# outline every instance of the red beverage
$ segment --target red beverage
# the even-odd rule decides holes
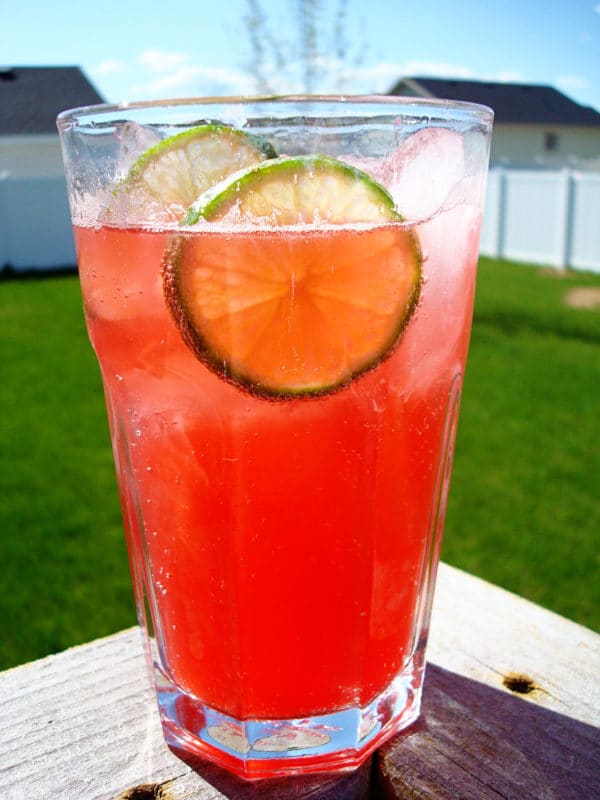
[[[200,103],[190,124],[191,104],[100,110],[65,116],[61,133],[67,165],[72,166],[70,191],[86,321],[102,373],[139,618],[146,635],[163,728],[170,745],[208,758],[246,778],[355,768],[383,741],[418,718],[431,602],[440,547],[471,320],[490,119],[488,111],[456,108],[456,129],[449,125],[449,107],[440,106],[440,127],[424,126],[422,114],[438,107],[378,99],[308,100],[229,101]],[[164,111],[165,131],[147,119]]]
[[[457,280],[443,288],[438,274],[448,272],[441,253],[429,254],[420,305],[392,356],[342,390],[320,398],[280,401],[254,397],[217,377],[186,347],[167,309],[162,288],[161,263],[170,233],[115,228],[77,229],[76,240],[90,336],[99,358],[113,416],[113,436],[131,528],[143,528],[150,568],[144,579],[156,613],[154,625],[172,681],[216,708],[240,719],[316,715],[354,704],[365,706],[388,685],[410,656],[419,595],[439,514],[443,463],[451,443],[451,414],[456,411],[470,327],[475,252],[464,253]],[[249,234],[204,233],[211,250],[226,247],[234,260],[243,255]],[[275,230],[263,235],[285,260],[291,236],[305,249],[319,232],[294,233]],[[331,231],[338,252],[380,232],[376,229]],[[120,436],[125,440],[129,456],[123,457]]]

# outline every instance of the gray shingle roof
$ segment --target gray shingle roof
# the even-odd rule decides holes
[[[66,67],[24,67],[0,68],[0,135],[57,133],[55,118],[60,111],[79,106],[104,102],[102,97],[84,75],[78,67]]]
[[[600,128],[600,114],[592,108],[580,105],[551,86],[505,83],[484,82],[409,76],[399,81],[388,94],[397,95],[409,92],[430,96],[479,103],[489,106],[494,110],[496,123],[590,126]]]

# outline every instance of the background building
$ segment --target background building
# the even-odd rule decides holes
[[[582,106],[552,87],[523,84],[497,83],[416,77],[399,80],[389,94],[397,95],[446,98],[478,103],[491,107],[495,113],[491,155],[491,165],[503,164],[521,167],[545,167],[558,168],[568,166],[580,169],[600,169],[600,113],[591,108]]]
[[[64,173],[56,124],[56,115],[64,109],[104,102],[102,97],[77,67],[15,67],[0,69],[0,268],[11,267],[16,270],[54,268],[76,264]]]
[[[429,97],[441,97],[480,103],[493,107],[495,114],[490,170],[481,245],[482,254],[519,261],[600,272],[600,113],[580,105],[552,87],[415,77],[408,77],[398,81],[389,94]],[[56,269],[76,264],[61,152],[55,119],[63,109],[103,102],[102,98],[78,67],[15,67],[0,69],[0,268],[19,271]]]
[[[554,88],[546,86],[409,77],[400,80],[389,94],[451,99],[479,103],[491,107],[495,113],[491,150],[491,160],[480,250],[483,255],[535,264],[600,272],[600,114],[592,108],[581,106]]]

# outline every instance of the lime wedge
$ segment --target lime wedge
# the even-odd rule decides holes
[[[392,353],[417,304],[421,279],[421,251],[414,231],[404,225],[388,192],[366,174],[338,160],[319,155],[274,159],[239,173],[201,197],[186,217],[187,226],[198,220],[229,221],[225,228],[198,224],[176,236],[162,263],[165,298],[185,343],[215,374],[255,395],[275,399],[323,395],[340,389],[365,372],[376,367]],[[230,226],[231,219],[245,224]]]
[[[131,201],[150,211],[149,216],[158,209],[174,220],[179,220],[198,196],[229,175],[265,159],[275,158],[276,154],[269,142],[239,129],[216,123],[210,123],[195,127],[172,136],[149,148],[135,162],[119,187]]]

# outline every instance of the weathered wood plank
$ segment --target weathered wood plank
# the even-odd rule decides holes
[[[600,796],[600,731],[595,727],[546,709],[504,692],[430,665],[422,719],[411,731],[389,743],[378,753],[376,797],[386,800],[549,800],[597,800]]]
[[[600,636],[473,577],[442,565],[438,582],[429,653],[431,662],[426,685],[424,722],[383,749],[378,761],[378,780],[371,785],[370,797],[441,799],[479,798],[593,800],[582,777],[597,769],[600,704]],[[161,800],[251,800],[362,800],[368,795],[369,765],[359,774],[339,779],[326,778],[246,784],[207,764],[196,765],[195,770],[173,755],[163,742],[154,696],[147,677],[139,634],[136,628],[0,674],[0,799],[5,800],[114,800],[137,787],[130,800],[154,800],[162,795]],[[537,687],[527,695],[516,695],[502,684],[509,675],[524,675]],[[551,774],[561,782],[549,790],[542,780]],[[562,752],[564,770],[551,773]],[[440,781],[445,775],[452,775],[452,783]]]
[[[136,629],[11,670],[3,675],[0,685],[0,797],[19,799],[29,797],[44,800],[57,797],[113,798],[123,789],[147,779],[159,781],[178,776],[185,771],[157,737],[158,716],[144,666],[139,633]],[[205,792],[207,798],[215,795]]]
[[[111,800],[118,798],[136,800],[207,800],[256,797],[256,786],[235,779],[211,765],[198,763],[196,771],[174,756],[164,743],[153,691],[147,673],[139,630],[133,629],[0,674],[0,799],[5,800],[80,800]],[[268,793],[263,789],[260,797],[320,800],[363,800],[368,785],[370,765],[358,773],[340,779],[329,777],[274,782]]]
[[[395,738],[378,753],[374,796],[383,800],[599,800],[600,791],[600,637],[586,629],[497,588],[490,592],[482,581],[454,570],[443,569],[439,579],[421,721],[409,732]]]
[[[528,701],[592,725],[600,725],[600,635],[509,592],[466,573],[442,564],[437,585],[428,652],[428,660],[449,670],[507,692],[504,682],[509,678],[521,675],[529,678],[538,689],[524,696]]]

